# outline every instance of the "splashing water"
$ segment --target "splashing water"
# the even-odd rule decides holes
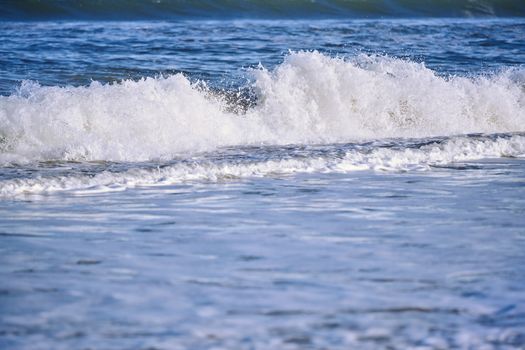
[[[316,52],[291,53],[273,72],[263,69],[253,71],[254,80],[252,86],[257,101],[243,113],[231,113],[225,98],[215,94],[202,83],[192,83],[183,74],[109,84],[94,83],[85,87],[43,87],[31,82],[24,83],[16,94],[0,98],[0,163],[21,163],[33,161],[69,160],[145,161],[159,159],[170,159],[182,153],[208,151],[227,146],[337,143],[380,138],[442,136],[471,133],[521,132],[525,121],[524,71],[516,69],[504,71],[493,76],[463,77],[441,77],[421,64],[386,57],[360,56],[352,60],[329,57]]]

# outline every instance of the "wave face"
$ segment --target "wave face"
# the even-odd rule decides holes
[[[247,103],[242,92],[217,93],[199,82],[193,83],[182,74],[109,84],[94,83],[84,87],[46,87],[26,81],[14,95],[0,97],[0,164],[23,163],[38,161],[144,161],[172,159],[183,154],[210,151],[227,146],[342,143],[371,139],[394,138],[415,138],[473,133],[498,133],[521,132],[525,123],[525,71],[514,69],[490,76],[442,78],[422,64],[387,57],[359,56],[351,60],[329,57],[316,52],[290,53],[281,65],[271,71],[262,68],[253,71],[253,84],[249,87],[255,99]]]
[[[449,17],[494,16],[525,16],[525,2],[517,0],[349,0],[320,0],[316,1],[304,0],[198,0],[114,0],[110,1],[100,0],[4,0],[0,12],[0,19],[9,20],[68,19],[148,19],[193,18],[240,18],[245,17],[278,18],[301,17],[347,17],[351,18],[372,17],[415,17],[426,16]]]

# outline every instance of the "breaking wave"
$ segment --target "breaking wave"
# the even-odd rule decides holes
[[[166,77],[146,78],[138,81],[128,80],[111,84],[94,83],[83,87],[45,87],[33,82],[24,82],[18,92],[10,96],[0,96],[0,164],[21,164],[36,161],[146,161],[171,159],[179,155],[214,150],[224,146],[344,143],[368,139],[440,136],[474,133],[524,132],[525,118],[525,71],[517,69],[504,71],[490,76],[464,77],[442,77],[422,64],[387,57],[361,56],[349,60],[329,57],[317,52],[299,52],[288,55],[283,63],[271,71],[262,68],[252,71],[253,83],[248,87],[253,99],[247,102],[244,92],[216,93],[201,82],[191,82],[182,73]]]
[[[525,16],[525,5],[522,1],[512,0],[428,0],[424,1],[406,0],[320,0],[316,1],[304,0],[203,0],[192,1],[188,0],[113,0],[109,1],[99,0],[4,0],[0,12],[0,19],[17,20],[62,19],[162,19],[207,18],[281,18],[314,17],[362,18],[371,17],[413,17],[430,16],[453,17],[492,16]]]

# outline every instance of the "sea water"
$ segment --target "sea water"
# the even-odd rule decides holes
[[[525,339],[525,22],[522,18],[352,18],[326,19],[240,18],[115,21],[72,19],[25,21],[7,16],[0,24],[0,348],[10,349],[524,349]]]

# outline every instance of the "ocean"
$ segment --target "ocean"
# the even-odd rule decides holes
[[[160,349],[278,349],[525,349],[525,4],[521,1],[360,1],[354,0],[290,1],[4,0],[0,6],[0,349]]]

